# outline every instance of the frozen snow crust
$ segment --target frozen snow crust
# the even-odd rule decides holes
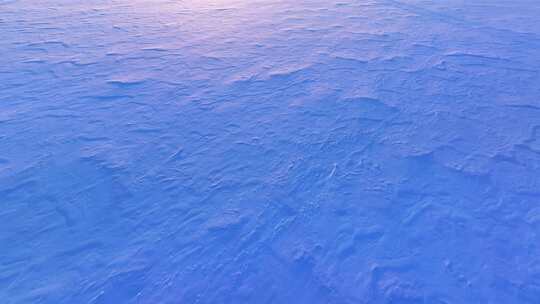
[[[0,0],[0,302],[4,304],[35,303],[57,304],[196,303],[284,303],[503,304],[540,303],[540,22],[540,2],[519,0],[463,1],[383,0],[379,1],[167,0],[60,1]]]

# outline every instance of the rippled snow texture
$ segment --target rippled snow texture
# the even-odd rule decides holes
[[[139,0],[0,0],[0,302],[9,304],[30,303],[212,303],[288,303],[501,304],[540,303],[540,6],[538,0],[444,1],[406,0],[337,1]]]

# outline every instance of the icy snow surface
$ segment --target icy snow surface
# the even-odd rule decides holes
[[[536,0],[397,0],[287,0],[106,0],[0,0],[0,300],[1,304],[158,303],[285,303],[503,304],[540,303],[540,2]]]

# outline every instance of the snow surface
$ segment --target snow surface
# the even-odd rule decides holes
[[[1,304],[36,303],[352,303],[501,304],[540,303],[540,2],[536,0],[446,1],[404,0],[329,1],[315,0],[174,0],[0,0],[0,300]]]

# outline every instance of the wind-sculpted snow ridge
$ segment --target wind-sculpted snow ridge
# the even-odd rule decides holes
[[[492,304],[540,303],[540,3],[532,0],[464,1],[382,0],[364,1],[116,0],[110,1],[0,0],[0,302],[7,304],[34,303],[361,303]]]

